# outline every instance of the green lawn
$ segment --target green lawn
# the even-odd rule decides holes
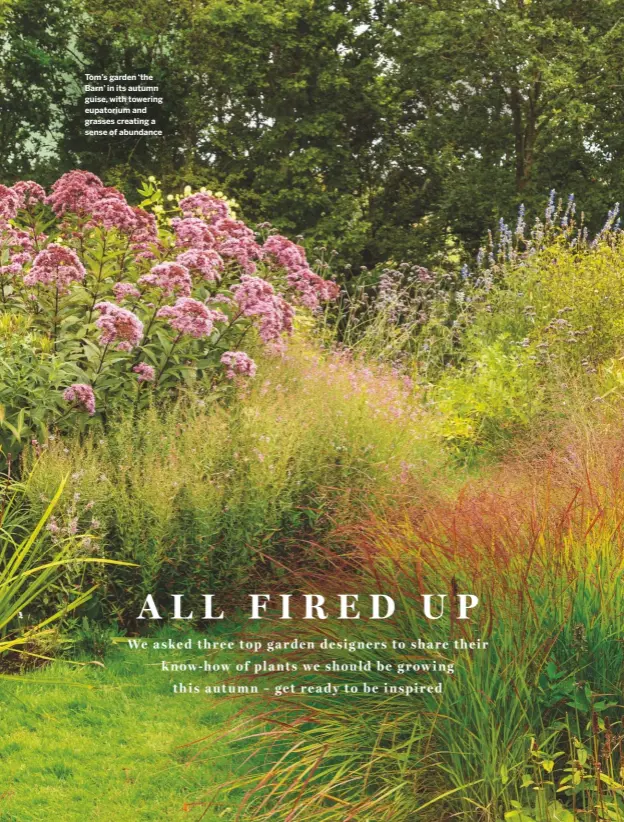
[[[213,806],[194,805],[185,811],[184,803],[205,802],[211,789],[233,779],[243,758],[229,748],[227,742],[218,742],[195,761],[199,748],[181,746],[210,734],[226,719],[241,709],[241,702],[227,697],[172,695],[171,686],[181,675],[159,671],[160,651],[131,651],[123,644],[105,659],[105,668],[95,666],[77,667],[60,661],[26,675],[0,678],[0,822],[147,822],[204,820],[208,822],[232,819],[236,813],[236,795],[218,799]],[[168,661],[185,661],[206,656],[198,652],[167,652]],[[200,682],[212,681],[204,673]]]

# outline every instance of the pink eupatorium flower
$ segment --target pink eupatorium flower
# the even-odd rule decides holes
[[[233,379],[238,375],[251,377],[255,376],[257,368],[256,364],[245,352],[239,351],[230,351],[224,353],[220,360],[227,368],[226,375],[229,379]]]
[[[108,230],[114,229],[127,234],[131,234],[136,228],[136,219],[134,211],[127,203],[123,197],[111,196],[110,194],[94,202],[90,210],[91,218],[88,225],[99,225]]]
[[[185,266],[178,263],[170,262],[163,262],[153,267],[149,273],[144,275],[139,278],[138,283],[142,285],[148,285],[162,290],[163,294],[168,297],[175,293],[181,296],[186,297],[190,296],[192,288],[192,281],[189,271]]]
[[[220,199],[206,193],[198,193],[184,198],[180,202],[180,207],[185,217],[200,216],[205,218],[211,223],[215,223],[216,221],[230,216],[229,208],[227,204],[224,200]]]
[[[158,231],[155,217],[140,207],[132,208],[134,219],[134,226],[131,237],[132,248],[139,258],[152,258],[155,256],[151,246],[158,242]]]
[[[228,317],[220,311],[209,309],[203,302],[187,297],[179,298],[174,306],[166,306],[160,309],[157,314],[158,317],[168,319],[170,326],[181,334],[186,334],[196,338],[206,337],[210,335],[216,322],[226,322]]]
[[[127,299],[136,299],[140,297],[140,291],[133,283],[127,282],[118,282],[113,285],[113,292],[116,300],[120,302]]]
[[[86,384],[73,384],[63,392],[63,397],[66,402],[70,403],[80,410],[86,410],[92,417],[95,413],[96,409],[95,396],[92,387]]]
[[[155,379],[155,368],[146,363],[142,362],[133,367],[133,371],[138,375],[138,382],[153,382]]]
[[[6,264],[0,266],[0,276],[13,276],[21,273],[24,265],[32,260],[34,252],[34,240],[32,235],[25,231],[15,229],[5,225],[4,229],[0,235],[0,245],[7,249],[8,256],[5,260]],[[41,235],[36,239],[43,241],[45,238]]]
[[[206,281],[214,281],[218,280],[220,276],[220,272],[223,267],[223,260],[219,254],[215,251],[210,249],[191,249],[184,252],[178,256],[176,261],[189,269],[198,271]]]
[[[308,264],[305,251],[303,247],[278,234],[273,234],[268,237],[263,246],[264,251],[274,256],[280,266],[289,271],[295,270],[299,268],[307,268]]]
[[[276,295],[272,285],[261,278],[243,274],[240,283],[231,289],[243,315],[247,317],[258,317],[260,321],[260,336],[265,343],[276,339],[284,332],[290,333],[293,329],[294,308],[279,295]]]
[[[101,330],[100,343],[104,345],[115,344],[117,349],[124,351],[130,351],[141,342],[143,334],[143,324],[134,313],[111,302],[100,302],[93,307],[100,312],[100,316],[96,322],[96,326]]]
[[[301,268],[287,274],[287,283],[298,292],[299,300],[303,305],[312,310],[318,309],[321,302],[325,302],[334,300],[338,297],[340,290],[337,284],[329,280],[324,279],[312,271],[308,268]]]
[[[56,286],[61,293],[67,291],[71,283],[84,280],[86,272],[76,253],[72,249],[53,243],[38,253],[29,272],[24,278],[24,283],[28,286],[34,286],[39,284]]]
[[[255,233],[241,221],[228,218],[219,220],[214,227],[217,237],[215,246],[222,257],[234,259],[243,269],[248,274],[253,274],[257,270],[254,260],[261,259],[263,255],[262,249],[257,243]]]
[[[21,201],[20,197],[13,189],[3,185],[0,185],[0,221],[7,221],[15,218],[20,207]]]
[[[13,191],[19,199],[20,209],[36,202],[44,202],[46,198],[45,190],[37,183],[33,181],[19,181],[11,187]]]
[[[46,198],[46,202],[50,205],[57,216],[61,216],[68,211],[80,214],[89,214],[94,203],[106,195],[107,191],[98,177],[90,172],[79,170],[75,170],[62,175],[52,186],[52,193]]]
[[[268,237],[263,246],[264,253],[273,256],[279,265],[287,271],[287,283],[298,293],[300,303],[312,310],[318,309],[320,302],[328,301],[336,299],[339,293],[339,287],[331,281],[324,279],[314,272],[310,270],[303,247],[294,243],[281,235],[277,234]]]
[[[213,228],[205,223],[202,219],[192,217],[188,217],[184,219],[174,218],[171,223],[176,237],[176,242],[178,246],[192,247],[196,249],[205,249],[212,248],[215,243],[215,234]]]

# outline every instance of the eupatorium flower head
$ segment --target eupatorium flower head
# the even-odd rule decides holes
[[[157,316],[168,320],[171,327],[181,334],[187,335],[197,338],[208,337],[212,332],[215,322],[228,320],[226,316],[221,311],[209,309],[203,302],[187,297],[179,298],[174,306],[165,306],[159,310]]]
[[[305,252],[302,246],[296,244],[279,234],[275,234],[268,237],[263,246],[264,253],[272,256],[280,266],[286,270],[288,283],[297,293],[298,301],[305,306],[312,310],[318,309],[320,303],[336,299],[339,293],[339,287],[331,281],[324,279],[309,268]]]
[[[254,274],[256,270],[256,265],[254,261],[262,258],[263,254],[262,248],[257,243],[255,233],[241,221],[230,218],[218,220],[214,227],[216,234],[216,248],[222,257],[235,260],[247,274]]]
[[[116,300],[120,302],[127,299],[139,299],[141,291],[132,283],[128,282],[118,282],[113,285],[113,292]]]
[[[38,202],[44,202],[46,198],[45,190],[37,182],[30,181],[20,181],[13,185],[12,189],[19,199],[19,207],[23,208],[31,204]]]
[[[243,351],[228,351],[223,354],[220,359],[221,363],[227,367],[226,375],[229,379],[233,379],[237,376],[244,376],[253,377],[257,369],[256,363]]]
[[[219,279],[221,271],[224,265],[223,260],[217,252],[211,249],[191,249],[184,252],[177,257],[177,262],[189,269],[194,270],[199,272],[206,281],[215,281]]]
[[[20,196],[13,189],[3,185],[0,185],[0,221],[7,221],[15,218],[20,207],[21,201]]]
[[[240,283],[231,289],[244,317],[258,317],[260,336],[265,343],[276,339],[284,332],[290,333],[293,329],[294,309],[284,298],[276,294],[272,285],[264,279],[243,274]]]
[[[95,413],[96,409],[95,396],[92,387],[87,384],[73,384],[64,391],[63,396],[64,400],[80,410],[86,410],[92,417]]]
[[[184,198],[180,202],[180,208],[185,217],[199,216],[205,218],[208,222],[213,223],[220,219],[227,218],[230,214],[228,205],[225,201],[207,193],[198,193]]]
[[[95,309],[101,313],[95,324],[102,332],[99,340],[102,345],[114,344],[118,350],[129,351],[139,344],[143,335],[143,324],[134,313],[113,303],[104,301],[96,304]]]
[[[52,193],[46,198],[46,202],[50,205],[57,216],[61,216],[68,211],[79,214],[90,214],[94,203],[105,195],[105,190],[102,182],[96,175],[86,171],[76,170],[62,175],[52,186]]]
[[[60,292],[65,292],[73,282],[82,282],[85,278],[86,272],[75,251],[67,247],[52,243],[35,256],[32,267],[24,279],[24,283],[28,286],[34,286],[38,284],[56,286]]]
[[[175,294],[186,297],[190,296],[192,288],[192,281],[188,268],[179,263],[169,262],[163,262],[153,267],[150,272],[139,278],[138,283],[144,285],[152,286],[161,290],[165,296],[169,297]]]
[[[187,217],[183,219],[176,218],[172,220],[172,226],[176,236],[177,245],[202,249],[213,248],[215,241],[215,237],[214,230],[201,219],[194,217]]]
[[[123,197],[113,196],[109,195],[95,201],[91,207],[91,217],[90,224],[99,225],[108,230],[114,229],[127,234],[132,234],[136,228],[136,219],[134,211],[127,203]]]
[[[142,362],[134,366],[132,370],[137,374],[138,382],[153,382],[155,379],[155,371],[154,367],[146,363]]]

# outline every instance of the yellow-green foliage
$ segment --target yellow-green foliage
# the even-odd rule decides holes
[[[391,373],[377,373],[334,355],[322,362],[312,350],[294,345],[286,356],[269,358],[263,365],[255,382],[228,407],[211,401],[211,395],[188,395],[169,411],[150,410],[114,421],[106,434],[92,433],[87,438],[48,441],[33,467],[31,486],[34,505],[47,498],[62,475],[71,474],[69,495],[80,494],[85,526],[101,536],[106,556],[139,562],[139,572],[123,572],[112,581],[132,590],[130,597],[110,582],[113,576],[106,571],[107,595],[113,608],[135,605],[146,592],[155,592],[165,583],[177,591],[189,587],[239,582],[246,578],[261,554],[273,554],[288,543],[289,551],[302,552],[302,541],[320,536],[333,520],[348,521],[365,506],[397,493],[397,482],[411,473],[434,476],[443,459],[432,447],[427,420],[412,389]]]
[[[521,265],[510,268],[493,300],[490,327],[512,320],[516,325],[516,338],[521,332],[533,342],[547,344],[543,350],[556,349],[574,362],[587,357],[594,365],[621,350],[624,331],[624,241],[612,237],[609,242],[602,242],[594,248],[572,248],[564,242],[554,243],[530,258]]]
[[[460,364],[447,370],[430,392],[438,419],[438,432],[446,442],[463,452],[485,447],[500,448],[515,435],[528,433],[541,416],[560,414],[567,402],[562,395],[572,382],[590,398],[620,391],[618,356],[622,355],[624,335],[624,242],[616,236],[593,247],[571,247],[568,241],[556,241],[528,257],[499,268],[494,286],[480,296],[474,322],[464,339]]]
[[[511,351],[504,344],[504,340],[500,340],[477,352],[469,368],[445,374],[433,392],[437,415],[437,431],[449,445],[462,448],[501,444],[509,441],[517,433],[526,430],[531,421],[544,406],[544,395],[535,369],[523,350]]]

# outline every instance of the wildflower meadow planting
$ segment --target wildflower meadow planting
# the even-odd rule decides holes
[[[624,233],[621,222],[624,19],[617,0],[196,0],[0,0],[0,822],[624,822]]]
[[[140,803],[161,818],[325,820],[474,820],[478,822],[624,819],[621,496],[624,375],[621,360],[624,246],[614,207],[598,235],[587,232],[572,197],[562,202],[552,191],[544,212],[529,229],[523,207],[513,230],[501,222],[473,262],[438,271],[403,263],[363,272],[338,286],[323,248],[311,266],[304,248],[263,224],[255,230],[236,217],[236,204],[206,190],[166,196],[153,179],[143,183],[138,206],[88,172],[72,170],[46,191],[33,181],[2,187],[0,361],[2,504],[0,650],[7,698],[40,714],[49,698],[57,701],[57,723],[43,728],[49,759],[39,762],[20,728],[24,708],[4,714],[2,759],[8,780],[0,809],[7,819],[38,819],[63,807],[66,820],[84,818],[84,796],[95,796],[91,819],[136,819]],[[246,625],[247,592],[258,592],[382,595],[397,608],[392,618],[349,623],[284,618]],[[59,683],[84,700],[81,727],[90,740],[83,756],[144,744],[143,724],[166,704],[167,731],[148,757],[137,749],[122,770],[106,770],[107,800],[100,796],[73,754],[53,744],[76,725],[56,689]],[[146,641],[181,650],[206,639],[231,645],[226,680],[208,679],[204,696],[175,671],[195,671],[192,654],[147,662],[133,648]],[[218,597],[228,619],[211,627],[186,605],[201,591]],[[185,627],[152,628],[149,619],[174,593]],[[476,611],[422,611],[427,591]],[[241,650],[269,641],[287,651],[251,664]],[[30,759],[44,788],[34,802],[25,787]],[[153,791],[160,767],[177,774],[164,790]],[[112,709],[116,719],[105,740],[99,714]],[[330,662],[317,663],[320,639],[333,649]],[[122,692],[126,709],[112,708]],[[127,722],[138,711],[141,727]]]

